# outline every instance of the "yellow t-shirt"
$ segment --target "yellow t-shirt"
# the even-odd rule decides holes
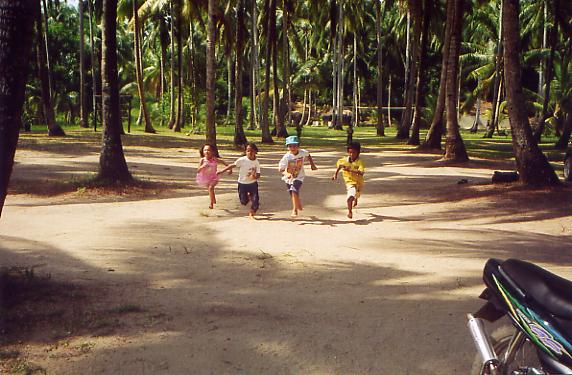
[[[349,159],[349,157],[343,157],[337,161],[336,166],[337,167],[343,166],[348,168],[352,171],[358,171],[362,174],[353,173],[349,171],[343,170],[343,177],[346,184],[351,185],[355,185],[360,186],[364,184],[364,179],[363,174],[365,170],[365,166],[360,158],[352,162]]]

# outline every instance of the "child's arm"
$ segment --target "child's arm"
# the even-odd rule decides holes
[[[198,169],[197,167],[197,172],[199,172],[206,167],[207,163],[206,163],[204,158],[201,158],[199,164]]]
[[[343,165],[339,165],[336,170],[333,176],[332,175],[332,180],[336,180],[339,172],[343,167]]]
[[[316,170],[318,169],[313,160],[310,154],[309,155],[309,152],[307,157],[310,164],[312,170]]]
[[[233,164],[228,164],[225,168],[219,171],[217,171],[217,175],[219,175],[227,171],[232,172],[232,169],[237,165]]]
[[[221,163],[226,166],[229,166],[229,163],[228,163],[221,158],[216,158],[217,162]]]

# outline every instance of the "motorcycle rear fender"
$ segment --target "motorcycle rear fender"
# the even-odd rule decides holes
[[[494,322],[498,320],[506,314],[506,312],[497,306],[502,306],[494,302],[496,298],[490,291],[487,287],[481,294],[479,298],[487,300],[487,301],[473,316],[484,319],[490,322]]]

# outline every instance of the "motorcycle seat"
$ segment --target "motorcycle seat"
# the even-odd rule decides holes
[[[507,275],[512,278],[516,285],[521,288],[525,295],[540,304],[546,309],[555,315],[566,320],[572,320],[572,282],[556,275],[540,267],[528,262],[516,259],[508,259],[500,265]]]

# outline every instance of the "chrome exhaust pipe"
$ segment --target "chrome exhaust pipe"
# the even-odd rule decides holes
[[[478,352],[482,360],[482,369],[488,368],[489,370],[493,370],[499,366],[499,361],[493,347],[488,334],[487,334],[482,320],[473,316],[472,314],[467,314],[468,322],[468,327]]]

